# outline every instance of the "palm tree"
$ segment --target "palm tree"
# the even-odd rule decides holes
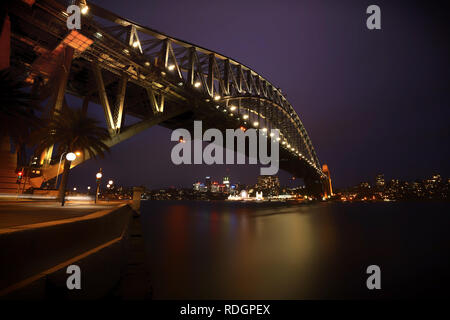
[[[29,141],[30,132],[40,126],[41,122],[40,118],[36,116],[35,112],[41,110],[37,102],[37,97],[31,92],[31,88],[26,88],[30,85],[13,76],[10,69],[4,69],[0,71],[0,140],[11,138],[16,147],[19,151],[19,157],[25,143]]]
[[[36,136],[39,142],[37,153],[51,146],[56,146],[57,154],[61,155],[66,152],[74,152],[79,150],[85,153],[89,154],[90,158],[104,157],[105,151],[109,151],[109,148],[103,141],[110,137],[108,130],[100,126],[100,121],[87,116],[82,110],[74,110],[67,107],[56,113],[52,120],[48,120],[48,125],[43,128]],[[61,181],[58,192],[58,199],[64,207],[65,194],[70,168],[70,161],[65,159],[64,164],[64,168]]]

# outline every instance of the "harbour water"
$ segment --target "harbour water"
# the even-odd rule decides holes
[[[319,203],[307,205],[293,205],[281,203],[250,203],[218,201],[143,201],[142,206],[142,224],[154,299],[327,299],[431,297],[449,293],[445,290],[450,287],[450,203],[415,202],[343,203]],[[366,270],[369,265],[378,265],[381,270],[381,290],[368,290],[366,286],[367,275]]]

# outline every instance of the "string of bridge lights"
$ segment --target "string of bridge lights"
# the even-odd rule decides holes
[[[292,153],[297,155],[300,158],[304,160],[313,167],[319,172],[321,171],[314,162],[307,158],[299,151],[289,144],[286,139],[282,141],[282,146]],[[259,129],[259,121],[255,121],[251,124],[259,130],[263,131],[265,135],[268,130],[266,127]],[[233,111],[234,111],[238,108],[234,105],[231,105],[229,108],[230,111],[229,116],[233,117],[234,115]],[[202,82],[198,80],[194,82],[193,86],[198,89],[202,86]],[[174,64],[170,64],[166,67],[170,71],[174,71],[176,67]],[[213,99],[218,102],[222,97],[219,95],[214,95]],[[245,114],[241,117],[245,120],[249,120],[249,114]],[[216,109],[220,112],[221,106],[220,105],[216,105]],[[223,108],[222,110],[224,113],[228,112],[227,108]],[[243,126],[240,126],[241,130],[245,131],[247,129]],[[274,141],[280,141],[282,138],[278,137]],[[269,135],[271,137],[275,136],[272,131]],[[243,124],[247,125],[247,121],[243,121]],[[206,102],[210,102],[210,100],[206,98]],[[284,135],[281,131],[279,135]],[[265,117],[259,114],[258,113],[258,116]],[[239,116],[236,120],[240,120]]]

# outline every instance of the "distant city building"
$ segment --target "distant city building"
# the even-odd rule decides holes
[[[197,182],[193,184],[193,189],[194,191],[205,192],[207,191],[207,187],[205,186],[206,185],[200,182]]]
[[[205,179],[205,185],[208,191],[211,191],[211,178],[210,176],[206,176]]]
[[[375,179],[375,185],[380,189],[384,188],[385,184],[384,174],[378,174]]]
[[[260,175],[257,179],[257,184],[256,186],[258,190],[263,191],[264,196],[270,196],[270,195],[274,196],[279,194],[280,186],[278,176],[268,175]]]
[[[442,181],[440,174],[434,174],[432,177],[431,182],[434,183],[438,183]]]
[[[364,189],[370,189],[370,183],[368,182],[362,182],[359,184],[359,188]]]
[[[228,187],[229,189],[228,185],[224,184],[219,184],[219,192],[224,193],[228,193]]]
[[[393,179],[387,182],[384,182],[384,186],[381,189],[382,184],[381,175],[376,176],[376,186],[372,189],[366,181],[354,187],[350,188],[340,193],[342,201],[386,201],[409,200],[450,200],[450,179],[443,179],[439,174],[435,174],[430,178],[422,180],[410,181],[401,181],[397,179]]]
[[[219,185],[219,183],[215,181],[213,182],[212,183],[210,189],[211,192],[214,193],[220,192]]]

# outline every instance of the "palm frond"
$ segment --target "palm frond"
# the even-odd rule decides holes
[[[57,145],[57,153],[61,154],[66,151],[83,151],[89,154],[90,158],[104,157],[105,152],[109,151],[109,148],[103,141],[110,137],[108,130],[100,126],[100,121],[87,116],[82,110],[75,110],[65,107],[62,111],[58,111],[53,118],[47,121],[48,125],[36,135],[39,146],[37,150],[39,152],[53,145]]]

